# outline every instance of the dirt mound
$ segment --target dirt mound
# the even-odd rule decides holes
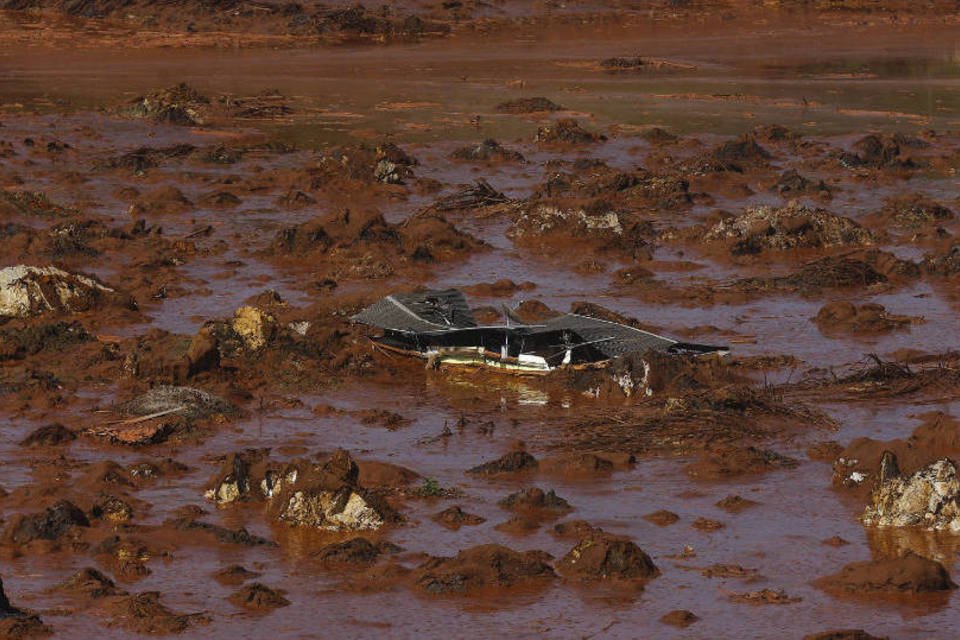
[[[453,506],[434,515],[432,519],[445,527],[454,531],[458,530],[461,526],[474,526],[484,523],[486,519],[477,515],[465,512],[460,506]]]
[[[319,217],[297,226],[284,229],[277,233],[267,255],[301,262],[305,257],[326,262],[335,280],[347,277],[378,278],[388,276],[404,266],[416,267],[425,263],[442,262],[464,257],[484,247],[484,243],[461,231],[436,212],[422,212],[399,224],[387,223],[381,214],[372,212],[356,213],[348,211]]]
[[[5,592],[2,580],[0,580],[0,637],[13,639],[45,636],[54,632],[51,628],[43,624],[39,616],[14,607],[10,602]]]
[[[468,470],[467,473],[471,474],[492,476],[493,475],[527,473],[535,471],[539,468],[539,463],[535,457],[523,450],[516,450],[508,453],[498,459],[481,464]]]
[[[730,250],[733,255],[743,255],[756,254],[768,250],[778,251],[803,248],[826,248],[870,245],[875,242],[872,234],[851,219],[834,215],[822,209],[813,209],[793,203],[784,208],[760,207],[746,210],[739,216],[719,222],[704,234],[703,239],[708,242],[724,241],[731,243]]]
[[[648,555],[629,539],[608,534],[598,534],[583,539],[558,562],[557,570],[565,577],[586,581],[601,580],[634,580],[645,581],[656,577],[661,573]]]
[[[687,465],[684,470],[690,477],[701,480],[719,480],[763,473],[779,469],[798,467],[799,462],[793,459],[769,450],[759,449],[755,447],[736,448],[732,447],[722,447],[704,454],[696,461]]]
[[[551,124],[539,128],[534,141],[543,144],[582,145],[606,140],[606,136],[584,129],[576,119],[567,118],[558,120]]]
[[[182,633],[195,624],[209,622],[208,617],[198,614],[182,614],[174,612],[160,602],[161,593],[157,592],[144,592],[132,595],[113,598],[104,603],[104,610],[110,619],[110,624],[135,633],[158,635]]]
[[[890,226],[913,231],[937,225],[955,219],[956,215],[953,210],[921,194],[914,193],[895,196],[887,200],[882,209],[870,216],[870,220],[879,227],[889,228]]]
[[[488,138],[475,145],[460,148],[451,153],[451,159],[475,162],[525,162],[524,156],[519,152],[505,147],[495,140]]]
[[[821,332],[828,333],[846,332],[860,335],[886,333],[905,328],[922,320],[922,318],[890,314],[882,305],[873,303],[858,306],[848,301],[838,301],[829,303],[823,306],[812,320],[816,323]]]
[[[872,635],[861,629],[846,629],[844,630],[834,630],[805,635],[802,640],[889,640],[887,636],[881,637]]]
[[[77,438],[77,434],[58,423],[54,423],[39,428],[33,431],[24,438],[20,443],[21,446],[28,447],[44,447],[57,446],[70,443]]]
[[[545,492],[537,487],[532,487],[511,494],[498,502],[499,505],[507,509],[544,517],[558,517],[572,510],[571,505],[552,490]]]
[[[265,613],[281,607],[289,606],[291,602],[283,596],[283,591],[275,590],[260,583],[253,583],[242,588],[230,596],[229,600],[236,606],[249,611],[259,613]]]
[[[78,536],[78,529],[90,527],[90,521],[81,509],[68,500],[61,500],[43,512],[25,515],[19,514],[11,518],[3,535],[3,541],[17,545],[24,545],[35,540],[55,541]]]
[[[0,212],[6,217],[23,216],[28,218],[61,217],[67,217],[77,215],[79,211],[58,204],[50,200],[48,196],[41,191],[16,191],[0,190]]]
[[[665,614],[659,619],[662,623],[681,628],[685,628],[695,623],[701,619],[693,613],[687,610],[675,610]]]
[[[853,153],[845,152],[840,154],[840,161],[842,165],[851,168],[858,168],[862,167],[878,169],[895,168],[907,168],[916,166],[912,159],[903,155],[900,143],[903,139],[896,136],[874,134],[870,134],[856,141],[853,146]]]
[[[121,109],[121,113],[130,117],[150,119],[154,122],[184,126],[201,126],[205,124],[210,107],[211,99],[183,82],[179,84],[135,99],[125,108]]]
[[[942,564],[909,552],[904,557],[856,562],[845,565],[838,573],[818,579],[813,583],[824,591],[854,595],[889,594],[913,594],[931,592],[949,591],[957,587],[950,578],[949,574]]]
[[[515,114],[523,114],[549,112],[559,111],[564,108],[544,97],[530,97],[512,100],[501,103],[496,106],[496,111],[500,113]]]
[[[255,571],[251,571],[240,565],[231,565],[218,571],[214,575],[214,579],[221,584],[226,585],[238,585],[249,579],[257,577],[262,574]]]
[[[801,196],[817,196],[821,198],[828,198],[832,195],[829,188],[823,180],[812,179],[799,174],[795,169],[791,169],[784,172],[778,179],[771,188],[772,191],[785,198],[795,198]]]
[[[91,600],[96,600],[111,596],[122,595],[126,592],[121,589],[117,588],[115,583],[108,577],[95,568],[86,567],[71,576],[57,586],[56,590],[73,596]]]
[[[550,556],[542,551],[517,552],[501,545],[489,544],[470,548],[462,551],[452,558],[432,558],[415,569],[412,575],[413,582],[419,590],[431,594],[470,594],[485,588],[507,588],[517,586],[544,586],[557,576],[550,565]]]
[[[604,201],[593,201],[584,206],[564,201],[544,201],[534,200],[522,206],[507,235],[517,244],[558,252],[568,252],[571,245],[581,245],[588,243],[597,249],[621,253],[633,259],[647,260],[651,258],[651,240],[654,234],[649,222],[632,213],[621,211]]]

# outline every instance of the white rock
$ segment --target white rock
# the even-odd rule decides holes
[[[0,269],[0,316],[13,317],[28,317],[51,311],[65,311],[69,312],[85,310],[91,293],[112,293],[113,290],[87,277],[69,273],[55,267],[39,267],[19,265]]]

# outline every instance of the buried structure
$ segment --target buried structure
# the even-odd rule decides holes
[[[652,352],[692,356],[727,355],[729,348],[681,342],[619,323],[570,313],[556,316],[535,324],[516,322],[509,311],[505,312],[508,322],[504,325],[478,325],[462,292],[450,289],[437,291],[430,290],[390,295],[352,317],[353,321],[382,329],[384,334],[374,339],[379,346],[389,350],[425,359],[432,366],[478,366],[516,374],[543,375],[564,368],[583,369],[605,367],[618,358]]]

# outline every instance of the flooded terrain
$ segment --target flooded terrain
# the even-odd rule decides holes
[[[956,636],[960,486],[950,459],[960,455],[959,353],[960,43],[956,6],[862,3],[393,3],[384,10],[264,3],[186,3],[179,11],[138,2],[5,2],[0,25],[0,576],[0,633],[10,637],[129,637],[132,633],[204,638],[323,638],[487,636],[585,638],[950,638]],[[533,323],[567,311],[628,324],[685,342],[730,345],[727,358],[647,355],[595,369],[526,376],[431,366],[382,350],[351,316],[389,293],[419,288],[464,290],[481,322],[501,323],[503,307]]]

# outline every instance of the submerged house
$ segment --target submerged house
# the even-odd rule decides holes
[[[434,365],[480,366],[519,374],[545,374],[561,368],[602,368],[618,357],[655,351],[672,354],[703,355],[726,355],[729,347],[695,344],[678,341],[622,324],[576,314],[565,314],[534,324],[508,322],[503,325],[478,325],[462,292],[451,289],[437,291],[423,291],[390,295],[357,314],[351,320],[381,329],[384,334],[374,339],[380,346],[388,350],[422,358]]]

